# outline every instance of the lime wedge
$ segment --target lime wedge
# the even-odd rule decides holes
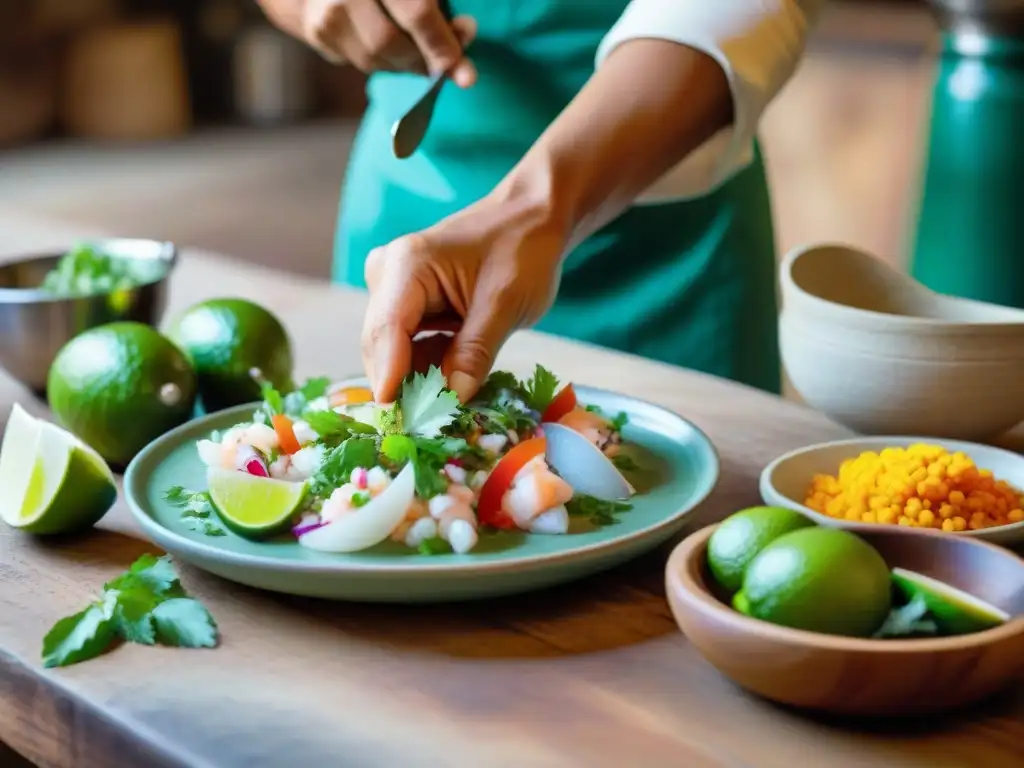
[[[285,530],[298,511],[305,497],[307,488],[306,483],[289,482],[255,476],[243,472],[213,468],[208,471],[208,486],[211,500],[224,524],[236,533],[246,538],[257,539],[268,537]]]
[[[970,594],[948,584],[919,573],[895,567],[892,571],[892,579],[897,588],[909,600],[918,595],[923,599],[942,634],[956,635],[982,631],[998,626],[1008,621],[1010,617],[1008,613]]]
[[[39,535],[72,533],[91,527],[103,517],[116,500],[117,490],[112,472],[99,454],[69,433],[50,423],[36,419],[15,403],[11,412],[0,449],[0,518],[10,526]]]

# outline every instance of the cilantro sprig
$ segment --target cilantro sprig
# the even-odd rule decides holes
[[[532,377],[524,382],[522,387],[526,404],[532,409],[540,413],[544,412],[552,402],[558,390],[559,382],[558,378],[550,371],[538,364]]]
[[[199,492],[187,490],[181,486],[173,486],[164,493],[164,499],[171,505],[181,509],[181,520],[191,529],[213,537],[226,535],[226,531],[212,519],[213,506],[208,492]]]
[[[603,527],[617,524],[619,520],[615,514],[631,510],[633,506],[627,502],[602,500],[588,495],[578,493],[565,505],[570,516],[587,518],[592,525]]]
[[[322,497],[329,496],[332,491],[348,482],[353,470],[360,467],[368,469],[378,465],[378,447],[376,439],[372,437],[351,437],[326,452],[319,468],[309,482],[310,490],[314,495]]]
[[[426,374],[415,373],[403,382],[401,395],[391,408],[382,415],[381,433],[385,435],[400,434],[428,438],[441,437],[442,431],[455,423],[462,411],[457,395],[447,388],[446,379],[438,367],[432,365]]]
[[[185,592],[169,556],[159,557],[147,553],[139,558],[125,573],[104,585],[103,593],[83,611],[58,621],[43,639],[42,658],[44,666],[49,668],[72,665],[103,655],[120,641],[149,645],[159,644],[187,648],[213,648],[218,644],[219,632],[215,621],[204,606]]]

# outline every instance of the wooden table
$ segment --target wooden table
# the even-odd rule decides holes
[[[0,530],[0,738],[41,765],[80,768],[415,766],[670,766],[845,767],[964,766],[983,768],[1024,764],[1024,697],[1020,689],[978,711],[913,727],[832,722],[791,713],[742,693],[702,660],[676,628],[662,594],[663,550],[613,572],[556,590],[483,604],[416,608],[359,606],[294,599],[244,589],[186,566],[182,578],[220,621],[224,645],[215,651],[182,651],[132,646],[65,670],[43,671],[39,662],[41,637],[56,619],[79,610],[97,588],[153,546],[142,540],[121,503],[94,534],[74,541],[45,542]],[[699,513],[699,525],[758,501],[756,480],[761,467],[775,455],[806,443],[843,436],[845,431],[808,409],[712,378],[535,334],[522,334],[509,344],[500,365],[522,370],[541,360],[569,379],[627,392],[661,404],[689,417],[710,435],[722,454],[721,484]],[[293,336],[301,375],[358,371],[357,330],[365,299],[359,294],[201,254],[187,254],[174,280],[172,311],[202,298],[227,294],[248,296],[279,312]],[[0,379],[0,414],[29,395],[9,379]]]

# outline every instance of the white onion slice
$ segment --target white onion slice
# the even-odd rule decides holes
[[[404,519],[415,495],[415,478],[413,466],[409,462],[391,484],[381,493],[364,506],[356,509],[328,524],[302,535],[299,539],[300,544],[310,549],[331,553],[349,553],[369,548],[387,539],[391,533]]]
[[[549,465],[577,492],[608,501],[628,499],[636,492],[606,455],[584,436],[571,428],[555,423],[545,423],[543,428],[546,445],[546,459]]]

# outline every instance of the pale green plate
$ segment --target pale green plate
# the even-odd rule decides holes
[[[255,405],[242,406],[200,418],[170,432],[153,442],[132,461],[125,474],[124,488],[132,513],[152,540],[179,559],[232,581],[271,591],[342,600],[408,603],[472,599],[523,592],[577,579],[614,566],[658,546],[683,528],[689,514],[712,492],[719,475],[719,460],[710,440],[690,422],[658,406],[601,390],[577,387],[579,399],[613,414],[624,410],[630,417],[624,435],[630,453],[644,471],[626,474],[637,489],[633,509],[619,514],[619,524],[595,528],[585,521],[575,521],[568,535],[555,536],[503,533],[485,535],[471,554],[422,555],[401,545],[386,543],[357,554],[335,555],[306,550],[290,537],[261,544],[230,534],[214,538],[191,530],[181,520],[181,510],[164,501],[164,491],[176,484],[192,490],[205,490],[205,471],[194,444],[214,431],[248,420]]]

